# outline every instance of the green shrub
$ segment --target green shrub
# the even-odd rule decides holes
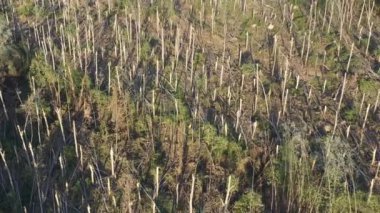
[[[235,142],[230,140],[226,137],[218,135],[217,134],[215,127],[210,124],[207,124],[202,127],[202,139],[208,146],[211,151],[212,156],[215,161],[224,164],[228,168],[234,168],[241,158],[243,153],[242,148],[239,144]]]
[[[343,111],[343,116],[344,120],[354,123],[358,121],[359,117],[359,113],[357,108],[351,108],[353,109],[348,109]]]
[[[35,1],[30,0],[26,0],[16,7],[16,11],[22,19],[30,19],[31,17],[39,19],[39,20],[45,18],[47,15],[47,10],[34,2]]]
[[[217,137],[213,139],[211,147],[213,158],[217,161],[221,161],[223,160],[233,164],[237,163],[240,157],[241,157],[242,149],[237,143],[229,141],[225,137],[219,136],[217,136]]]
[[[33,15],[34,9],[34,2],[31,0],[27,0],[25,1],[20,5],[16,8],[17,13],[22,16],[26,16],[25,17]]]
[[[150,57],[150,50],[151,52],[150,42],[148,41],[143,41],[142,46],[141,44],[140,61],[145,61],[149,59]]]
[[[338,196],[331,202],[334,203],[332,210],[332,212],[353,212],[357,211],[362,212],[377,212],[380,208],[380,196],[378,195],[372,195],[371,199],[368,202],[368,193],[366,193],[362,191],[357,191],[355,194],[349,197],[346,195]]]
[[[13,43],[12,38],[12,33],[9,27],[6,23],[3,17],[0,17],[0,78],[3,72],[7,75],[12,76],[18,76],[22,75],[25,70],[25,65],[27,61],[27,57],[25,53],[21,47]]]
[[[233,212],[239,213],[254,212],[263,212],[264,208],[261,198],[261,195],[255,192],[251,191],[242,195],[235,203],[233,207]]]
[[[371,99],[375,99],[377,95],[378,91],[380,87],[380,82],[376,81],[377,80],[365,79],[361,79],[359,82],[359,88],[361,92],[366,94],[366,98],[367,97]]]
[[[11,38],[12,34],[10,29],[7,24],[4,17],[2,16],[0,19],[0,48],[4,48],[9,42]]]
[[[242,70],[243,74],[251,74],[255,72],[255,66],[252,64],[243,64],[241,67],[241,72]]]
[[[34,78],[36,86],[40,88],[46,88],[50,85],[52,85],[59,82],[61,78],[53,69],[51,65],[46,62],[42,53],[41,52],[36,54],[36,56],[32,59],[30,67],[30,76]]]

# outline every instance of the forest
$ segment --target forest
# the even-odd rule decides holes
[[[0,212],[129,212],[251,213],[256,212],[380,212],[380,1],[376,0],[0,0]]]

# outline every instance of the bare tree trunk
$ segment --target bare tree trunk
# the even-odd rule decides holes
[[[189,212],[192,213],[193,211],[193,198],[194,194],[195,180],[195,176],[196,175],[192,174],[192,182],[190,195],[189,202]]]

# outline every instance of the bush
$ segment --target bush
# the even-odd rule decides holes
[[[207,124],[202,128],[203,132],[203,137],[202,137],[204,141],[208,146],[211,151],[212,156],[215,161],[224,165],[228,169],[235,168],[236,164],[238,163],[242,156],[242,148],[237,142],[231,141],[226,137],[218,135],[217,134],[215,127],[210,124]]]
[[[21,48],[16,45],[12,43],[12,33],[10,29],[5,22],[2,16],[0,19],[0,78],[2,75],[15,76],[17,77],[21,75],[24,70],[24,65],[27,58]],[[1,72],[5,72],[4,74]]]
[[[254,212],[263,212],[264,208],[263,209],[263,204],[261,200],[261,195],[255,192],[251,191],[242,195],[235,203],[233,207],[233,212],[239,213]]]
[[[366,94],[366,98],[367,97],[371,99],[375,99],[377,95],[378,90],[380,87],[380,82],[376,81],[377,80],[365,79],[361,79],[359,82],[359,88],[361,92]]]
[[[45,88],[52,85],[56,83],[61,79],[59,75],[55,72],[53,70],[50,64],[47,63],[44,58],[43,53],[37,53],[35,57],[35,58],[32,59],[30,69],[30,77],[34,77],[35,83],[36,86],[40,88]]]

